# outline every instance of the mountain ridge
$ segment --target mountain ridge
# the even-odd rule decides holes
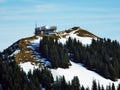
[[[31,41],[37,40],[37,43],[39,43],[41,37],[42,40],[42,37],[47,36],[51,37],[58,40],[63,44],[66,42],[69,37],[78,38],[80,37],[85,38],[91,38],[91,40],[87,41],[90,42],[87,44],[90,44],[92,39],[96,39],[100,39],[101,38],[93,34],[86,30],[82,29],[78,27],[73,27],[73,28],[60,32],[56,33],[58,34],[52,35],[35,35],[31,37],[29,37],[23,38],[14,43],[2,52],[2,54],[6,53],[7,55],[11,56],[10,58],[9,56],[9,60],[12,56],[12,59],[14,57],[17,63],[30,61],[33,62],[35,61],[36,62],[35,58],[32,57],[30,57],[34,55],[34,51],[32,47],[34,47],[34,42]],[[14,50],[18,50],[16,52],[18,53],[13,53],[16,51]],[[75,35],[78,37],[73,37]],[[24,60],[23,62],[22,60],[23,58]],[[87,42],[83,43],[86,44]],[[1,58],[5,59],[4,57]],[[25,54],[26,56],[26,57],[24,56]],[[82,42],[85,40],[81,41]],[[18,51],[20,52],[17,52]],[[21,58],[22,56],[22,59]]]

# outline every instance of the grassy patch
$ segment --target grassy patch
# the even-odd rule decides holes
[[[75,34],[79,35],[77,36],[86,37],[99,38],[99,37],[93,34],[88,31],[83,29],[80,29],[76,31]]]
[[[54,39],[59,39],[61,37],[58,35],[45,35],[46,38],[46,36]]]
[[[65,30],[66,33],[70,33],[71,32],[75,30]]]
[[[66,36],[70,35],[68,34],[62,35],[63,38],[66,38]]]
[[[21,40],[19,44],[20,53],[19,51],[19,53],[15,55],[16,62],[19,64],[21,61],[22,63],[30,61],[31,62],[35,62],[36,61],[34,57],[33,56],[33,52],[31,48],[27,48],[27,46],[31,46],[31,45],[30,41],[38,38],[35,37],[37,36],[32,36],[34,37],[30,37],[22,39]]]

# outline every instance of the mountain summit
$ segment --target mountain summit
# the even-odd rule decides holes
[[[39,48],[39,43],[42,38],[46,36],[50,37],[54,39],[56,39],[63,44],[65,44],[68,39],[69,38],[76,39],[82,43],[85,44],[90,44],[92,41],[92,39],[100,39],[99,37],[91,33],[86,30],[82,29],[78,27],[73,27],[73,28],[63,31],[57,32],[53,34],[46,34],[42,33],[44,34],[38,33],[34,35],[34,36],[21,39],[14,43],[9,47],[3,51],[3,55],[4,53],[7,54],[9,57],[9,59],[15,58],[16,62],[18,63],[22,63],[30,61],[30,62],[34,63],[38,63],[40,58],[39,55],[40,54],[35,51]],[[2,58],[5,59],[4,54]]]

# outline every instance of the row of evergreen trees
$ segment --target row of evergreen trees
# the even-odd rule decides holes
[[[66,46],[70,53],[71,53],[75,56],[71,56],[74,58],[73,61],[79,63],[83,63],[85,67],[86,67],[91,70],[95,71],[100,74],[106,78],[108,78],[112,80],[116,80],[116,79],[120,78],[120,46],[118,42],[116,41],[112,41],[109,39],[92,40],[92,44],[91,45],[83,46],[78,40],[77,42],[75,38],[73,41],[70,37],[69,40],[67,42]]]
[[[63,45],[59,42],[58,41],[53,39],[48,36],[45,36],[40,42],[40,48],[39,50],[43,57],[47,58],[52,64],[52,68],[56,68],[59,67],[64,68],[68,68],[70,64],[69,59],[70,59],[77,63],[81,63],[85,65],[84,66],[91,70],[92,70],[98,73],[104,77],[112,80],[116,80],[116,79],[120,78],[120,46],[118,42],[116,41],[111,41],[110,39],[106,39],[92,40],[92,43],[89,45],[84,45],[80,42],[75,39],[73,39],[69,38],[65,45]],[[69,52],[69,56],[68,54]]]
[[[64,75],[63,77],[57,77],[55,82],[53,79],[53,77],[51,73],[48,69],[41,69],[43,70],[37,69],[33,70],[33,72],[29,71],[27,75],[15,62],[0,61],[0,90],[42,90],[44,88],[46,90],[116,90],[114,89],[120,90],[120,85],[117,85],[119,86],[115,88],[115,85],[113,84],[106,87],[105,88],[98,83],[98,85],[94,79],[93,84],[91,87],[87,87],[87,88],[81,85],[80,84],[78,77],[76,76],[70,81],[72,82],[66,82]]]

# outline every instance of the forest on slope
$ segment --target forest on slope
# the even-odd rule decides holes
[[[95,79],[94,81],[93,79],[92,86],[86,87],[83,86],[85,85],[81,85],[79,80],[77,76],[75,76],[72,80],[68,82],[66,81],[64,76],[60,77],[56,77],[56,81],[53,80],[53,77],[51,73],[48,68],[44,69],[36,69],[32,71],[29,71],[27,75],[25,72],[19,67],[21,66],[18,66],[16,62],[12,61],[11,61],[5,60],[7,61],[0,61],[0,90],[44,90],[42,89],[49,90],[117,90],[115,89],[120,90],[120,83],[116,88],[114,84],[110,85],[109,85],[105,87],[102,85],[99,84],[101,83],[96,83]]]
[[[118,42],[116,41],[112,41],[109,39],[92,40],[92,44],[90,45],[84,46],[79,42],[78,42],[75,40],[69,39],[66,45],[67,49],[68,47],[69,52],[73,54],[72,58],[73,57],[74,58],[73,61],[75,62],[84,64],[84,66],[91,70],[92,70],[98,73],[104,77],[108,79],[114,80],[113,81],[118,79],[119,77],[120,79],[120,46]]]
[[[110,79],[114,81],[120,78],[120,45],[117,41],[113,41],[109,39],[106,39],[92,40],[92,43],[89,45],[84,45],[80,42],[75,39],[73,39],[69,38],[67,42],[64,45],[59,42],[59,41],[47,36],[45,37],[43,37],[39,44],[40,44],[39,50],[38,50],[41,56],[47,58],[51,63],[51,67],[49,68],[59,68],[57,67],[65,68],[69,68],[70,64],[71,65],[69,60],[71,60],[74,62],[83,64],[86,68],[96,72],[106,78]],[[6,56],[6,60],[2,60],[2,58],[0,58],[0,73],[1,71],[0,78],[0,90],[42,90],[42,88],[45,88],[47,90],[116,90],[120,90],[120,83],[116,89],[115,89],[115,85],[113,84],[105,87],[99,83],[95,83],[97,82],[94,80],[93,81],[93,85],[90,87],[84,87],[84,85],[81,85],[79,79],[78,81],[78,77],[76,76],[69,82],[66,81],[64,76],[62,77],[56,77],[56,81],[55,82],[51,73],[48,68],[40,69],[36,69],[32,72],[33,71],[29,71],[28,74],[25,73],[15,61],[16,60],[8,60],[9,56],[8,55],[4,55]],[[2,56],[2,52],[0,55],[1,56]]]
[[[42,55],[44,57],[48,59],[52,64],[52,68],[56,68],[60,67],[63,68],[67,68],[71,65],[70,64],[69,60],[71,60],[77,63],[81,63],[86,67],[89,69],[94,71],[106,78],[114,81],[120,78],[120,46],[118,42],[116,41],[112,41],[109,39],[103,39],[95,40],[93,39],[91,44],[89,45],[84,45],[80,42],[75,39],[73,39],[69,38],[65,45],[62,44],[56,40],[53,39],[49,37],[44,37],[40,42],[40,46],[39,51]]]

